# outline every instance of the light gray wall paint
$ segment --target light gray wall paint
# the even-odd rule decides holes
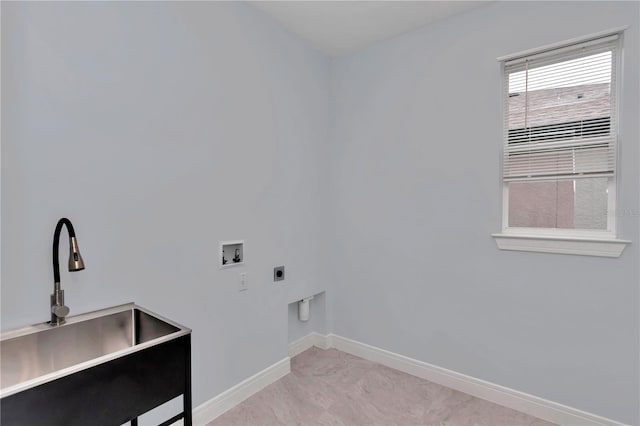
[[[334,332],[382,348],[627,423],[639,424],[639,271],[638,261],[639,227],[638,99],[639,89],[639,4],[635,2],[498,2],[334,61],[332,68],[333,154],[331,170],[336,244],[330,250],[334,281],[332,300]],[[500,67],[496,57],[628,24],[625,40],[619,187],[619,236],[633,241],[620,259],[499,251],[490,234],[501,230],[500,152],[502,140]]]
[[[51,249],[53,231],[58,217],[67,216],[74,223],[87,270],[76,273],[61,272],[67,303],[75,314],[132,301],[193,328],[193,377],[194,407],[287,356],[288,302],[323,290],[319,223],[325,206],[320,197],[328,127],[329,61],[245,3],[186,2],[98,3],[2,3],[2,329],[46,321],[52,284]],[[219,240],[245,239],[246,266],[219,270]],[[286,281],[272,282],[272,266],[286,264]],[[237,292],[238,273],[248,272],[249,291]],[[66,237],[61,248],[65,265]]]

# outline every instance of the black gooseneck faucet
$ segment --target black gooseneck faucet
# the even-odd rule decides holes
[[[60,280],[59,257],[59,240],[63,225],[66,226],[69,237],[70,256],[68,264],[68,268],[71,272],[83,270],[85,268],[84,263],[79,251],[75,233],[73,226],[69,219],[65,218],[61,218],[58,222],[54,231],[53,248],[54,291],[50,298],[51,306],[51,318],[50,325],[55,326],[64,324],[69,311],[68,307],[64,305],[64,290],[61,289]]]

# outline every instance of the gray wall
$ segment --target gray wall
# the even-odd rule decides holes
[[[51,259],[52,234],[57,220],[64,215],[73,221],[87,269],[77,273],[62,272],[62,285],[73,314],[132,301],[193,328],[193,377],[194,407],[287,356],[288,302],[325,289],[321,274],[321,188],[328,124],[328,91],[329,61],[252,8],[242,3],[131,3],[2,3],[2,294],[1,317],[3,329],[47,320],[52,282]],[[245,239],[245,266],[219,270],[219,240]],[[288,278],[279,284],[272,281],[272,266],[286,264]],[[239,272],[248,272],[249,290],[240,294],[236,289]],[[64,266],[66,243],[63,238],[61,253]]]
[[[335,285],[332,294],[333,329],[337,334],[624,422],[638,424],[639,378],[639,220],[638,105],[639,83],[639,4],[635,2],[497,2],[335,61],[332,67],[333,160],[331,169],[336,243],[331,249]],[[499,251],[490,234],[501,230],[500,156],[502,139],[500,69],[496,57],[628,24],[624,52],[621,155],[619,182],[619,236],[633,241],[620,259]]]

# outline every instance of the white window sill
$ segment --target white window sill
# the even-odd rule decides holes
[[[620,257],[626,245],[632,241],[615,239],[548,236],[542,236],[520,235],[499,233],[492,235],[496,242],[499,249],[504,250],[529,251],[534,252],[554,253],[609,257]]]

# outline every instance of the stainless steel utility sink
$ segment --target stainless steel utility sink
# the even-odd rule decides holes
[[[30,388],[159,344],[189,334],[191,330],[134,304],[128,304],[67,318],[66,324],[54,327],[44,323],[29,326],[3,332],[0,339],[1,360],[0,399]]]

